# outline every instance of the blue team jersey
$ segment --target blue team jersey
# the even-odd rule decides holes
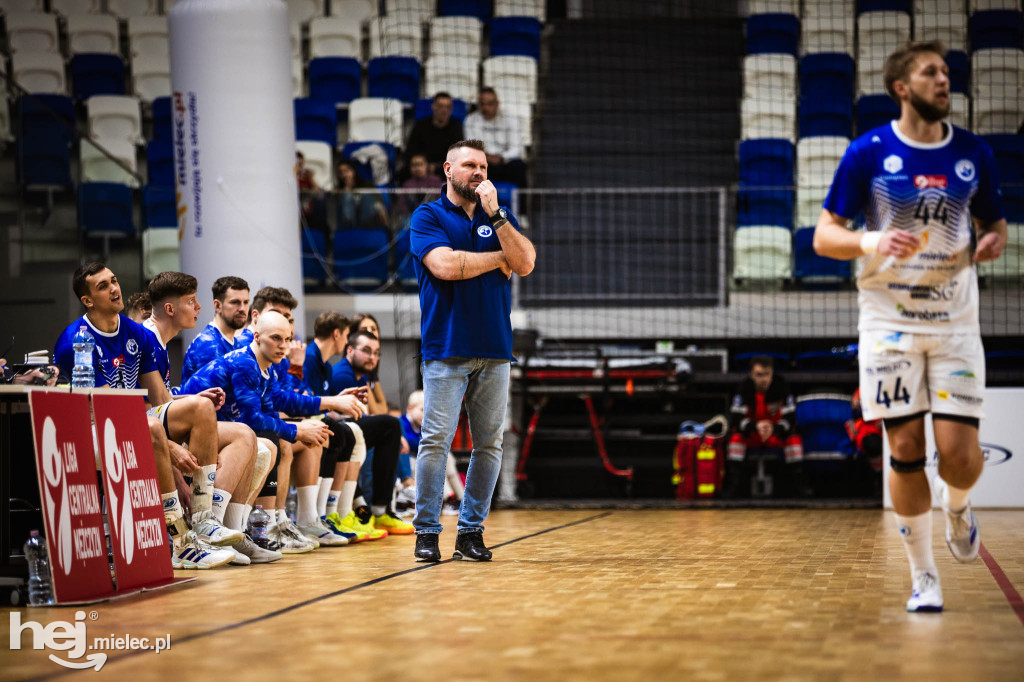
[[[211,321],[190,344],[185,354],[182,371],[182,379],[183,383],[203,366],[235,349],[247,346],[249,342],[241,342],[241,334],[237,335],[234,343],[225,337]]]
[[[332,374],[330,383],[329,394],[335,395],[348,388],[360,386],[370,386],[369,375],[365,374],[361,378],[356,378],[354,371],[347,358],[344,358],[332,367]]]
[[[918,251],[904,260],[872,253],[862,257],[858,281],[860,312],[859,328],[932,333],[977,333],[979,329],[977,280],[972,258],[974,235],[972,216],[988,223],[1003,218],[995,163],[991,149],[972,133],[948,124],[942,141],[930,144],[917,143],[900,133],[896,120],[870,132],[851,143],[838,168],[823,208],[850,220],[862,215],[867,231],[901,229],[914,233],[922,243]]]
[[[421,431],[414,428],[409,420],[407,415],[403,414],[399,419],[402,429],[402,434],[406,440],[409,446],[409,454],[412,458],[417,456],[421,437]]]
[[[107,386],[120,389],[139,389],[139,376],[159,369],[156,363],[154,348],[155,340],[150,332],[124,315],[118,315],[118,329],[112,333],[106,333],[99,330],[84,315],[66,328],[59,337],[54,348],[54,363],[67,375],[71,377],[74,363],[73,337],[84,323],[97,343],[93,354],[96,387]]]
[[[142,326],[146,331],[150,332],[153,337],[153,344],[154,360],[159,374],[163,380],[166,388],[171,392],[170,371],[170,365],[169,358],[165,344],[163,343],[152,317],[146,319]]]
[[[306,351],[306,358],[303,366],[305,383],[314,395],[328,395],[330,390],[332,375],[332,365],[323,358],[319,347],[315,342],[308,345]]]

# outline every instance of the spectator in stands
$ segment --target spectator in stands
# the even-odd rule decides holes
[[[142,291],[131,295],[125,302],[125,315],[134,322],[141,324],[149,318],[153,310],[148,292]]]
[[[356,164],[347,158],[338,163],[337,207],[336,212],[338,230],[354,229],[372,229],[388,226],[388,212],[383,199],[378,191],[365,191],[375,189],[374,185],[360,176]]]
[[[296,150],[296,161],[294,169],[300,195],[300,200],[302,215],[307,227],[323,232],[326,236],[327,231],[326,210],[323,195],[323,190],[315,180],[313,171],[305,166],[304,154]]]
[[[400,195],[399,203],[402,213],[408,215],[429,196],[433,199],[443,182],[440,177],[430,171],[429,165],[426,156],[422,154],[416,154],[410,158],[409,163],[410,177],[402,183],[401,187],[406,190],[417,189],[425,190],[425,193],[413,194],[404,194]]]
[[[467,116],[464,126],[467,138],[481,140],[487,148],[488,178],[492,181],[512,182],[520,187],[526,187],[526,165],[523,159],[524,154],[522,133],[519,122],[515,116],[506,116],[500,109],[499,99],[495,90],[490,87],[484,87],[479,91],[477,110]]]
[[[406,156],[408,163],[415,155],[423,155],[427,158],[430,173],[440,175],[448,149],[452,144],[465,138],[462,123],[452,117],[453,100],[450,94],[442,91],[435,94],[431,104],[432,116],[416,121],[408,139],[406,147]]]
[[[731,435],[728,446],[726,479],[723,491],[725,497],[742,496],[750,474],[751,454],[782,454],[789,474],[789,482],[796,495],[806,496],[802,465],[803,459],[803,444],[796,430],[796,414],[794,397],[783,377],[774,372],[773,359],[767,356],[759,356],[751,359],[749,376],[739,384],[731,408]]]
[[[182,372],[182,384],[196,371],[209,362],[247,343],[237,339],[240,330],[244,329],[249,313],[249,285],[244,279],[232,276],[217,278],[212,287],[214,306],[214,318],[190,344],[185,355]]]
[[[870,483],[871,494],[876,497],[881,495],[882,468],[883,462],[882,419],[866,421],[863,416],[860,395],[860,388],[858,387],[851,399],[852,419],[846,424],[847,432],[856,449],[857,462],[860,468],[857,474],[866,475]]]

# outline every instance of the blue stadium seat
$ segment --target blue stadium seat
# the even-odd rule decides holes
[[[20,115],[20,135],[34,134],[60,137],[67,142],[73,141],[75,135],[76,116],[74,103],[71,98],[63,95],[45,94],[35,94],[20,96],[18,108]]]
[[[913,4],[912,0],[857,0],[856,5],[856,10],[857,14],[872,11],[898,11],[910,14],[913,10]]]
[[[814,136],[840,136],[851,138],[853,125],[853,103],[852,98],[847,99],[830,97],[820,98],[813,95],[805,95],[800,98],[799,117],[799,134],[800,138]]]
[[[946,55],[945,60],[949,69],[950,91],[956,93],[967,94],[969,85],[970,65],[968,56],[965,52],[958,50],[949,50]]]
[[[32,132],[21,135],[17,141],[17,164],[19,181],[26,189],[39,190],[64,189],[72,187],[70,153],[70,141],[61,135],[51,135],[44,133]]]
[[[405,229],[398,234],[394,246],[394,254],[395,274],[405,290],[418,290],[418,282],[415,271],[414,260],[411,254],[411,241],[409,229]]]
[[[1016,10],[990,10],[975,12],[969,19],[969,31],[971,50],[991,48],[1013,48],[1020,49],[1024,48],[1024,14]]]
[[[886,125],[890,121],[900,117],[900,106],[891,98],[883,93],[878,95],[865,95],[859,98],[856,105],[857,136],[862,135],[876,128]]]
[[[167,96],[154,98],[152,105],[153,133],[152,138],[173,140],[173,133],[171,109],[171,98]]]
[[[846,459],[853,454],[853,446],[846,431],[845,425],[852,417],[852,410],[849,395],[823,393],[800,396],[797,400],[796,411],[796,420],[803,443],[805,460],[809,462],[819,462],[816,467],[831,469],[839,468]]]
[[[844,53],[817,53],[806,55],[799,60],[799,73],[800,93],[820,98],[827,97],[837,97],[849,99],[853,96],[855,67],[852,56]]]
[[[737,222],[740,227],[745,226],[770,225],[792,228],[793,218],[794,197],[792,189],[752,189],[741,186],[738,191],[738,213]]]
[[[1008,223],[1024,223],[1024,186],[1020,185],[1004,185],[1001,189],[1003,206],[1005,217]]]
[[[98,182],[94,183],[81,183],[78,188],[79,227],[89,236],[127,236],[134,235],[135,231],[132,215],[132,191],[129,186],[118,183]]]
[[[823,372],[841,372],[853,369],[856,356],[843,350],[816,350],[798,353],[794,359],[796,367],[800,371]]]
[[[146,146],[148,179],[150,186],[167,187],[175,187],[175,181],[173,147],[172,140],[165,138],[151,140]]]
[[[762,138],[742,141],[738,147],[740,183],[753,186],[792,186],[794,182],[794,145],[788,139],[774,138]]]
[[[538,60],[540,55],[540,38],[541,24],[539,20],[533,17],[498,17],[493,20],[491,25],[490,42],[491,56],[528,56]]]
[[[486,23],[491,17],[491,0],[438,0],[438,16],[471,16],[476,17]]]
[[[302,273],[303,279],[316,281],[321,284],[329,278],[325,266],[327,262],[326,242],[324,234],[318,230],[302,229]]]
[[[513,192],[519,188],[515,183],[510,182],[494,181],[493,184],[497,191],[498,205],[508,207],[511,211],[513,203]]]
[[[159,186],[152,184],[151,178],[151,184],[143,188],[142,195],[142,203],[145,225],[150,228],[177,228],[178,224],[174,186]]]
[[[799,39],[800,21],[795,15],[783,13],[766,13],[752,15],[746,20],[747,54],[774,53],[783,53],[797,56]]]
[[[986,369],[990,371],[995,370],[1019,370],[1024,364],[1024,351],[1018,350],[1003,350],[1001,351],[989,351],[985,353],[986,363]]]
[[[851,274],[851,261],[842,261],[820,256],[813,250],[813,239],[814,229],[809,227],[802,227],[797,229],[794,235],[794,277],[803,284],[804,288],[811,289],[819,289],[829,285],[840,284],[850,279]]]
[[[993,134],[982,136],[992,149],[994,153],[998,169],[999,178],[1002,183],[1019,183],[1024,182],[1024,136],[1013,134]]]
[[[755,351],[744,352],[736,354],[733,359],[733,371],[748,371],[750,362],[754,357],[765,356],[773,359],[776,370],[785,370],[791,361],[791,356],[787,353],[779,351],[763,350],[753,350]]]
[[[412,104],[419,100],[420,90],[420,65],[417,59],[407,56],[387,56],[372,58],[368,64],[368,96],[373,97],[387,97],[397,99],[405,103]]]
[[[333,149],[337,144],[337,111],[334,103],[312,98],[295,98],[293,102],[295,121],[295,133],[297,141],[317,141],[326,143]]]
[[[416,101],[415,105],[414,114],[415,120],[430,117],[432,116],[432,98],[421,98]],[[463,123],[468,113],[468,105],[464,100],[457,98],[453,98],[453,107],[452,118],[453,118]]]
[[[333,104],[348,103],[361,96],[361,84],[362,68],[360,63],[357,59],[349,57],[320,57],[309,60],[309,93],[312,98],[329,102]]]
[[[376,183],[371,166],[367,163],[363,163],[353,157],[353,154],[359,149],[369,145],[378,145],[384,150],[388,157],[390,175],[393,183],[396,167],[396,150],[394,146],[385,142],[348,142],[342,149],[342,158],[353,160],[357,165],[357,171],[360,176],[367,181]]]
[[[336,231],[334,237],[334,254],[335,274],[344,287],[362,290],[379,288],[388,279],[388,238],[384,229],[352,229]]]
[[[95,95],[125,95],[125,68],[124,63],[120,56],[112,54],[88,53],[81,53],[73,56],[70,64],[73,96],[80,101]]]

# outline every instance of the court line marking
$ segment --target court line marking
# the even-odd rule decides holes
[[[994,578],[1007,599],[1011,607],[1024,626],[1024,601],[1004,572],[996,560],[991,554],[983,542],[980,545],[980,554],[985,564]]]
[[[266,614],[223,626],[204,632],[196,633],[171,640],[174,646],[268,620],[315,603],[379,584],[388,580],[454,562],[454,557],[434,563],[427,563],[408,569],[383,576],[281,608]],[[546,529],[489,547],[493,550],[549,533],[610,516],[613,512],[609,511],[589,517]],[[104,669],[121,661],[151,652],[148,650],[135,650],[116,657],[110,657],[104,665]],[[70,670],[49,673],[26,679],[24,682],[34,682],[59,678],[78,672]]]

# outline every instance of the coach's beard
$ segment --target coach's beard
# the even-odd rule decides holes
[[[949,101],[944,107],[929,103],[912,91],[910,92],[910,103],[921,118],[930,123],[939,122],[946,118],[950,111],[950,105]]]
[[[475,202],[478,198],[475,191],[469,186],[469,183],[460,183],[453,178],[452,177],[451,184],[457,194],[468,201]]]

